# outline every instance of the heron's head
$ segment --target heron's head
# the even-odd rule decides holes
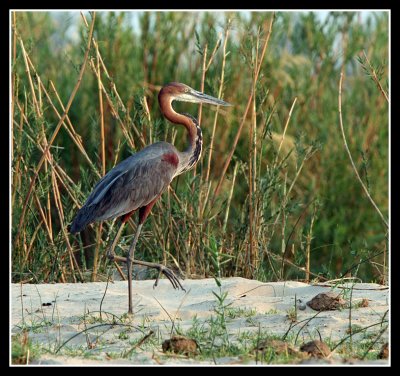
[[[196,103],[203,103],[224,106],[230,106],[232,105],[224,101],[200,92],[195,90],[188,86],[184,84],[175,82],[172,82],[165,85],[161,90],[159,95],[169,95],[172,100],[187,102]]]

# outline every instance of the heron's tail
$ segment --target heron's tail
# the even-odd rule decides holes
[[[93,220],[91,214],[90,216],[91,212],[86,206],[83,206],[78,212],[71,225],[68,231],[72,234],[79,232],[81,232],[89,223],[93,222]]]

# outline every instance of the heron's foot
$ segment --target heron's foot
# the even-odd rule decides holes
[[[154,288],[159,285],[158,284],[161,274],[164,274],[169,281],[170,281],[174,288],[175,289],[180,289],[186,292],[186,291],[181,284],[178,278],[172,270],[160,264],[154,264],[152,267],[158,270],[158,275],[154,284],[153,287]]]
[[[131,262],[133,264],[145,266],[151,268],[158,270],[158,275],[154,284],[153,288],[159,285],[158,284],[161,274],[164,274],[171,283],[175,289],[180,289],[186,292],[186,291],[181,284],[178,278],[172,270],[163,265],[134,259],[130,259],[128,254],[128,257],[122,257],[115,255],[113,255],[112,261],[127,263]]]

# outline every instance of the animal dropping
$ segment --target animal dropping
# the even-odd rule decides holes
[[[165,340],[162,345],[162,349],[164,353],[167,352],[172,352],[185,355],[197,355],[198,345],[196,341],[187,337],[179,335],[174,336],[170,338],[172,339]]]
[[[311,308],[317,311],[336,310],[342,308],[345,304],[345,300],[341,298],[339,294],[332,292],[325,293],[321,293],[317,295],[308,302],[306,304]]]

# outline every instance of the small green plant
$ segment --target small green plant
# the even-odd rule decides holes
[[[231,303],[226,303],[225,301],[228,295],[227,291],[223,292],[222,289],[221,285],[219,285],[219,292],[217,293],[213,291],[213,293],[216,298],[217,303],[216,304],[214,308],[214,312],[216,313],[216,317],[215,319],[211,318],[214,327],[215,326],[219,326],[222,331],[223,333],[224,331],[225,337],[223,338],[228,338],[227,328],[226,324],[227,310]]]
[[[255,316],[257,313],[256,309],[250,308],[232,307],[228,307],[226,310],[226,314],[227,318],[232,319],[239,318],[237,317],[242,317],[247,318]]]
[[[22,332],[12,336],[11,341],[11,345],[12,355],[11,353],[12,364],[27,364],[34,359],[39,355],[39,351],[38,347],[32,345],[31,340],[30,342],[28,331],[22,331]]]
[[[125,340],[129,339],[129,335],[128,334],[129,330],[123,330],[125,331],[121,331],[118,336],[118,338],[122,340]]]
[[[24,321],[20,324],[15,325],[15,327],[22,331],[37,333],[40,333],[45,331],[49,329],[48,328],[53,326],[54,322],[42,317],[38,317],[34,315],[32,315],[31,320],[24,319]]]
[[[290,320],[292,322],[297,322],[297,309],[294,307],[293,307],[287,310],[287,316],[288,320]]]

